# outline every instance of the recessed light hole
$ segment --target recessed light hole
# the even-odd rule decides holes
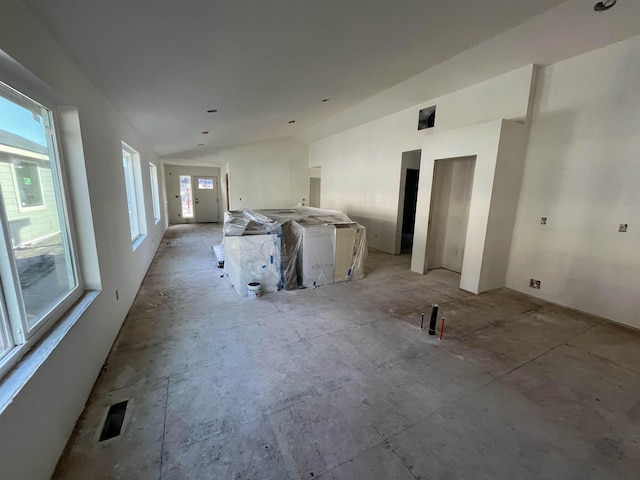
[[[597,12],[601,12],[606,11],[613,7],[617,2],[617,0],[605,0],[599,2],[594,5],[594,10]]]

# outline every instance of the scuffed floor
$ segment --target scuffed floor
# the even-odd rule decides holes
[[[313,289],[274,293],[253,301],[237,295],[214,263],[211,246],[221,240],[221,227],[210,225],[184,225],[169,228],[54,476],[61,479],[408,479],[637,479],[640,471],[640,333],[505,289],[474,296],[456,288],[457,275],[440,269],[423,276],[409,272],[409,257],[370,252],[365,280]],[[129,398],[130,417],[121,436],[100,444],[96,440],[108,405]],[[417,328],[422,310],[428,316],[431,303],[439,303],[447,321],[444,343]]]

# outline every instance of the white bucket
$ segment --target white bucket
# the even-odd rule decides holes
[[[248,298],[253,299],[260,297],[261,295],[260,283],[256,282],[251,282],[247,284]]]

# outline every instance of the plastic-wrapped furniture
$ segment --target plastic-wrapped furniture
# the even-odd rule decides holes
[[[262,275],[267,283],[262,291],[266,293],[282,288],[290,289],[319,286],[363,278],[367,248],[365,227],[354,222],[343,212],[305,207],[291,209],[273,210],[243,210],[226,212],[224,228],[225,239],[225,269],[238,293],[246,295],[246,283],[253,281],[263,283],[260,279]],[[226,268],[233,255],[232,265]],[[260,238],[260,240],[236,240],[245,239]],[[277,273],[278,283],[274,282]],[[229,253],[229,244],[233,251]]]

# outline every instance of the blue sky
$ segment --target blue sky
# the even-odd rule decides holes
[[[32,112],[0,96],[0,130],[4,130],[44,146],[46,146],[46,140],[44,127],[42,123],[42,118],[38,117],[36,121]]]

